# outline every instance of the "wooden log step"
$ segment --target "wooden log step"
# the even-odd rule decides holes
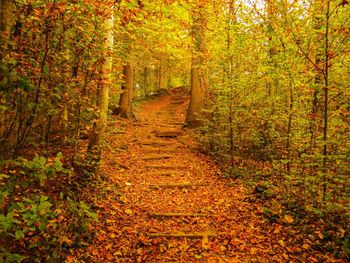
[[[178,130],[169,130],[167,131],[156,131],[156,136],[159,137],[163,137],[172,138],[177,137],[181,135],[182,135],[183,132]]]
[[[216,233],[204,232],[193,232],[189,233],[181,232],[167,232],[165,233],[147,233],[147,236],[151,238],[163,237],[168,238],[174,237],[181,238],[196,238],[213,237],[217,237],[217,235]]]
[[[156,146],[149,145],[145,146],[142,146],[142,152],[145,154],[167,154],[176,153],[181,149],[186,148],[182,145],[174,146],[167,146],[169,147],[161,146]]]
[[[163,129],[172,129],[174,130],[181,129],[184,127],[179,125],[165,124],[161,124],[163,125],[159,125],[158,128]],[[172,137],[175,138],[177,137]],[[165,136],[164,138],[166,138]]]
[[[157,155],[155,156],[147,156],[142,158],[142,160],[148,161],[155,160],[169,159],[173,156],[167,155]]]
[[[172,153],[176,151],[176,148],[167,149],[157,148],[143,148],[142,152],[148,154],[153,154]]]
[[[187,166],[183,166],[169,165],[147,165],[144,167],[151,169],[164,169],[171,170],[184,169],[188,168]]]
[[[207,186],[207,184],[196,184],[186,183],[182,183],[180,184],[172,184],[156,185],[150,185],[150,188],[155,189],[165,188],[169,189],[178,188],[182,189],[187,188],[195,188],[205,186]]]
[[[183,122],[179,121],[166,121],[168,122],[164,122],[164,124],[178,126],[182,126],[185,124]]]
[[[171,98],[171,100],[181,99],[185,99],[189,97],[188,96],[183,94],[176,94],[178,95],[173,95]]]
[[[160,176],[158,177],[165,176],[181,176],[184,174],[180,173],[165,172],[163,173],[152,173],[152,176]]]
[[[170,105],[180,105],[184,103],[184,101],[172,101],[171,100]]]
[[[185,100],[185,98],[181,97],[174,97],[170,99],[170,102],[172,102],[175,103],[173,102],[178,103],[183,103]]]
[[[147,141],[149,142],[145,141],[147,142],[141,142],[140,145],[147,146],[165,146],[172,145],[163,141]]]
[[[203,217],[208,216],[204,214],[190,213],[151,213],[150,212],[149,217],[160,218],[178,217]]]

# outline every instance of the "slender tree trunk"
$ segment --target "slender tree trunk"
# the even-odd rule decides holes
[[[123,67],[123,77],[122,92],[120,96],[119,107],[118,114],[123,117],[126,118],[130,118],[133,116],[132,109],[132,105],[134,88],[133,87],[134,69],[133,65],[129,62],[127,62]]]
[[[289,102],[288,119],[287,138],[286,146],[287,152],[287,170],[289,175],[291,171],[291,145],[292,129],[293,121],[294,101],[294,95],[293,90],[294,84],[293,86],[293,82],[291,79],[289,86]],[[292,76],[289,77],[292,79]]]
[[[208,81],[206,59],[207,52],[205,35],[207,23],[206,14],[205,2],[204,1],[197,7],[195,7],[194,11],[193,26],[192,30],[194,45],[194,51],[192,55],[191,76],[191,97],[189,107],[186,118],[187,125],[190,127],[196,127],[201,125],[200,115],[202,111],[205,107],[207,103],[208,95]]]
[[[112,4],[107,8],[109,8],[108,16],[104,22],[103,29],[105,32],[103,47],[103,62],[100,73],[100,78],[97,89],[97,95],[98,99],[97,104],[99,110],[98,114],[98,118],[94,124],[93,131],[89,139],[88,152],[90,156],[95,161],[99,161],[101,157],[101,147],[104,136],[105,130],[107,123],[108,106],[109,92],[109,88],[111,84],[112,78],[113,52],[114,36],[113,32],[114,24],[114,14],[113,12],[114,8]],[[98,172],[98,169],[95,169],[94,172]]]
[[[319,118],[318,117],[320,109],[319,103],[320,89],[322,82],[322,73],[321,69],[316,69],[314,81],[314,85],[315,85],[313,93],[312,102],[311,116],[310,121],[310,131],[311,135],[310,140],[310,154],[313,154],[313,151],[316,145],[316,139],[318,131],[318,122]],[[316,47],[315,54],[315,65],[320,66],[322,59],[322,48],[316,45],[322,42],[323,37],[323,33],[317,33],[316,44],[315,42]],[[321,20],[317,11],[318,16],[315,19],[314,23],[314,27],[315,31],[319,31],[321,27]]]
[[[164,60],[162,57],[159,62],[158,73],[158,82],[157,86],[158,90],[165,88],[165,75],[164,64]]]
[[[143,82],[144,92],[144,96],[147,96],[149,88],[149,71],[147,66],[144,67],[143,78]]]
[[[8,48],[8,41],[10,37],[11,31],[11,17],[13,10],[13,5],[11,1],[7,0],[0,0],[0,61],[3,60]],[[2,86],[6,86],[8,82],[8,76],[9,70],[7,66],[3,66],[0,71],[0,82]],[[6,118],[6,112],[0,111],[0,138],[2,138],[5,130]],[[5,94],[0,93],[0,98],[2,101],[6,101]]]
[[[323,174],[323,194],[322,198],[324,202],[326,198],[327,188],[327,183],[328,179],[327,177],[328,169],[327,165],[328,153],[328,141],[327,143],[328,137],[328,109],[329,93],[328,95],[329,86],[328,88],[329,82],[329,32],[330,4],[330,0],[327,1],[326,14],[326,18],[325,47],[324,52],[325,63],[325,67],[324,72],[325,70],[324,79],[325,84],[324,89],[324,102],[323,137],[323,166],[322,170]]]
[[[228,81],[229,91],[229,128],[230,150],[230,161],[232,168],[234,165],[234,134],[233,123],[234,117],[233,118],[234,111],[233,113],[234,104],[233,106],[234,90],[234,86],[233,81],[235,77],[234,74],[234,58],[231,52],[232,46],[232,41],[231,32],[232,26],[236,23],[236,19],[234,16],[234,0],[231,0],[228,7],[228,15],[226,29],[226,48],[228,53],[229,53],[227,70],[226,71]]]

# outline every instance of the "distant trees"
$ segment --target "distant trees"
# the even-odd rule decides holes
[[[225,161],[230,156],[237,160],[243,158],[268,161],[281,175],[281,184],[288,184],[288,192],[307,207],[342,206],[347,197],[340,189],[349,191],[345,178],[349,171],[349,162],[345,156],[349,156],[349,124],[347,112],[350,103],[345,98],[349,98],[349,76],[348,27],[350,21],[346,18],[349,7],[348,1],[307,1],[303,3],[299,1],[266,1],[264,7],[252,1],[250,5],[234,3],[233,9],[238,22],[228,30],[227,22],[229,10],[232,6],[226,3],[215,9],[218,15],[214,18],[209,17],[208,28],[215,25],[216,29],[208,38],[214,40],[208,43],[211,69],[209,73],[211,101],[207,111],[212,112],[213,118],[204,128],[207,132],[212,150]],[[303,194],[296,194],[295,189],[299,189]],[[223,75],[217,73],[221,71]]]

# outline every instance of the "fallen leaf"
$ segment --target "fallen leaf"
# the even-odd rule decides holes
[[[284,241],[283,240],[279,240],[280,241],[278,243],[283,247],[287,246],[286,245]]]
[[[280,224],[276,224],[274,227],[274,232],[275,234],[280,233],[281,229],[281,225]]]
[[[311,256],[309,259],[313,262],[316,263],[320,261],[316,258]]]
[[[306,243],[305,244],[304,243],[302,247],[305,249],[309,249],[310,247],[310,245]]]
[[[128,215],[132,215],[133,213],[134,212],[130,209],[125,209],[124,212]]]
[[[291,215],[287,214],[284,216],[285,223],[286,222],[290,224],[294,222],[294,219]]]
[[[208,241],[208,236],[204,236],[202,240],[202,248],[204,249],[208,249],[209,248],[208,244],[209,240]]]
[[[106,258],[111,261],[112,260],[114,259],[113,255],[109,252],[106,254]]]

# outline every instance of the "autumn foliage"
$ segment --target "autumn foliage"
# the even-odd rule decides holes
[[[119,260],[140,261],[229,262],[266,261],[343,262],[349,259],[350,94],[349,21],[350,2],[343,0],[274,1],[196,0],[161,1],[135,0],[103,1],[78,0],[60,1],[0,0],[0,262],[114,262]]]

